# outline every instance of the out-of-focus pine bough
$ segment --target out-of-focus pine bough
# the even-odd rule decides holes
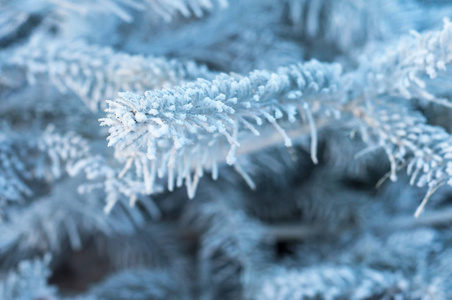
[[[452,5],[446,1],[422,0],[248,0],[0,0],[0,298],[7,300],[51,299],[105,300],[128,299],[452,299],[452,206],[451,70],[452,52]]]
[[[104,106],[105,100],[115,97],[119,91],[143,91],[178,84],[182,82],[211,76],[205,67],[198,66],[193,62],[189,61],[185,63],[154,57],[146,57],[138,55],[130,55],[123,53],[116,53],[111,49],[92,46],[80,41],[57,41],[51,42],[43,36],[31,42],[28,46],[13,52],[10,62],[14,66],[23,68],[28,80],[32,85],[40,75],[44,80],[49,81],[60,91],[65,93],[69,90],[81,98],[90,109],[95,111],[100,107]],[[36,47],[40,44],[45,44],[45,47]]]

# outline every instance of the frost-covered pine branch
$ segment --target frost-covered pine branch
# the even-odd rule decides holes
[[[48,254],[41,259],[21,261],[17,267],[17,271],[10,272],[5,279],[0,280],[0,298],[7,300],[11,299],[18,300],[43,299],[53,300],[57,300],[57,290],[55,287],[48,285],[47,281],[50,276],[51,272],[49,268],[50,258],[52,257]]]
[[[91,238],[95,236],[99,239],[99,251],[111,253],[108,257],[119,260],[114,263],[120,264],[120,260],[132,260],[123,251],[122,256],[116,252],[121,249],[102,249],[100,240],[111,244],[108,239],[121,236],[134,236],[149,220],[149,215],[153,216],[152,205],[149,211],[146,205],[139,209],[132,207],[123,199],[119,199],[108,215],[104,213],[105,201],[102,194],[96,193],[85,195],[79,195],[76,191],[79,181],[71,179],[65,179],[48,195],[35,199],[35,202],[27,206],[8,210],[7,218],[0,226],[2,237],[0,241],[0,264],[7,267],[21,260],[45,253],[50,252],[57,258],[63,256],[66,250],[79,251],[84,248]],[[150,233],[150,238],[144,244],[150,245],[158,235]]]
[[[101,124],[110,126],[109,146],[115,146],[117,155],[126,163],[124,173],[134,164],[139,169],[138,175],[143,177],[148,193],[153,193],[152,187],[157,177],[168,176],[168,187],[170,191],[176,186],[181,186],[185,180],[190,197],[194,196],[196,186],[205,169],[211,170],[215,179],[218,162],[223,154],[227,163],[234,166],[251,186],[255,184],[236,161],[235,154],[246,150],[247,144],[241,145],[241,140],[245,139],[256,150],[263,149],[269,139],[263,125],[273,124],[277,131],[283,136],[286,146],[291,146],[291,140],[288,133],[283,127],[289,127],[300,116],[305,117],[311,129],[313,162],[317,160],[315,154],[317,135],[314,118],[315,114],[333,115],[339,112],[351,112],[358,121],[363,118],[362,109],[373,106],[362,101],[372,101],[371,97],[394,97],[391,89],[375,89],[371,74],[378,74],[377,78],[386,79],[381,70],[373,73],[359,71],[340,76],[340,71],[334,71],[334,67],[311,62],[301,66],[294,66],[279,69],[275,74],[256,71],[244,78],[227,75],[221,75],[212,81],[200,81],[175,89],[147,92],[144,97],[131,93],[121,94],[121,98],[109,103],[108,114]],[[446,19],[444,29],[438,33],[426,33],[420,44],[441,56],[435,66],[444,70],[449,54],[447,40],[450,25]],[[393,79],[387,83],[403,85],[408,77],[420,84],[420,80],[416,74],[424,72],[436,77],[436,69],[409,56],[407,62],[396,60],[390,65],[400,65],[402,79]],[[424,184],[429,182],[431,188],[428,195],[445,183],[450,175],[437,175],[443,177],[440,183],[432,179],[432,172],[428,176],[421,178]],[[398,167],[395,162],[393,149],[383,147],[391,161],[393,178]],[[384,123],[388,120],[375,115],[376,121],[384,128],[392,125]],[[243,134],[245,128],[257,136],[264,135],[256,140]],[[385,64],[370,61],[370,67],[379,66],[383,71]],[[450,143],[444,132],[442,147],[447,148]],[[414,143],[423,143],[421,135],[411,137]],[[224,150],[226,140],[231,145],[228,155]],[[362,73],[369,79],[360,87]],[[355,84],[348,85],[348,77],[355,78]],[[387,139],[385,135],[376,131],[377,138]],[[447,153],[440,153],[438,157],[447,159]],[[278,122],[278,119],[286,117],[289,122]],[[430,131],[429,126],[415,129]],[[353,92],[345,93],[351,87],[357,87]],[[401,108],[410,119],[411,114],[402,107]],[[315,89],[309,91],[310,79]],[[367,63],[362,61],[364,70],[368,70]],[[428,97],[423,93],[424,97],[431,101],[433,96]],[[376,104],[374,108],[379,109],[381,104]],[[307,85],[310,95],[304,90]],[[417,152],[412,146],[410,151]],[[422,47],[419,53],[425,53]],[[302,86],[298,81],[302,77]],[[240,84],[244,85],[242,93]],[[256,122],[259,128],[251,123]]]
[[[450,66],[452,59],[452,24],[448,19],[444,19],[444,24],[442,30],[428,31],[423,33],[411,32],[411,36],[404,36],[399,40],[384,47],[383,50],[374,50],[362,58],[363,78],[368,81],[365,86],[367,87],[367,93],[374,94],[386,94],[393,96],[409,99],[419,99],[434,102],[448,107],[452,107],[451,100],[445,98],[440,94],[436,94],[437,88],[431,83],[438,77],[448,76],[445,78],[450,78],[450,74],[445,69]]]
[[[298,259],[288,262],[286,267],[273,266],[262,276],[263,282],[256,299],[366,299],[376,297],[377,299],[386,297],[393,298],[408,298],[425,297],[425,299],[447,299],[450,291],[443,278],[451,279],[447,268],[441,268],[441,259],[434,254],[442,249],[442,233],[433,229],[421,228],[411,231],[389,229],[374,235],[368,232],[361,236],[355,237],[350,246],[343,246],[344,241],[339,241],[332,239],[320,241],[314,240],[301,246],[298,250]],[[444,261],[445,266],[449,266],[449,261]]]
[[[88,194],[94,191],[103,191],[106,204],[104,209],[106,213],[110,212],[116,203],[127,197],[131,206],[135,206],[140,197],[146,197],[150,194],[145,187],[142,181],[135,180],[129,176],[123,177],[119,168],[112,167],[104,157],[90,154],[77,161],[77,163],[67,170],[70,176],[74,177],[80,174],[85,174],[86,181],[79,186],[77,190],[80,194]],[[160,214],[151,199],[147,197],[146,202],[153,217],[158,218]],[[156,186],[155,192],[161,191],[161,186]]]
[[[37,137],[23,137],[18,133],[5,129],[1,136],[4,141],[0,145],[0,157],[2,158],[0,164],[0,200],[4,201],[19,200],[26,196],[31,196],[33,192],[27,183],[33,180],[40,180],[51,181],[61,177],[66,167],[70,168],[71,164],[75,163],[79,159],[85,156],[88,148],[86,142],[78,136],[73,133],[69,133],[65,135],[58,134],[53,126],[49,125],[44,132],[40,133]]]
[[[329,266],[325,265],[299,270],[294,269],[290,270],[281,269],[273,270],[273,274],[266,276],[260,289],[253,299],[350,299],[356,300],[361,299],[393,297],[403,293],[408,284],[405,278],[399,275],[367,268],[355,268],[348,266]]]
[[[31,191],[24,181],[24,179],[31,178],[32,176],[22,159],[23,155],[22,147],[18,147],[17,151],[11,140],[7,139],[5,135],[1,135],[0,152],[0,199],[2,203],[6,200],[18,200],[24,195],[30,195]]]
[[[118,92],[125,91],[143,92],[149,89],[168,87],[186,81],[191,81],[200,78],[208,78],[214,76],[203,66],[198,66],[193,61],[181,62],[174,59],[169,60],[165,58],[139,55],[130,55],[125,53],[117,52],[110,48],[87,44],[82,41],[62,41],[58,40],[48,41],[41,37],[37,37],[28,44],[16,49],[6,64],[10,66],[23,69],[29,82],[33,85],[40,77],[49,81],[62,93],[72,92],[82,99],[91,110],[95,111],[100,107],[104,107],[104,100],[114,98]]]
[[[425,118],[419,113],[415,112],[404,106],[380,101],[369,107],[358,112],[362,124],[360,128],[365,141],[369,144],[370,149],[382,148],[388,156],[391,165],[390,180],[396,181],[396,172],[402,168],[406,168],[410,178],[410,183],[421,187],[428,186],[429,190],[423,202],[416,213],[418,217],[432,193],[445,184],[452,185],[452,137],[442,128],[435,126],[428,125]]]
[[[168,184],[169,190],[186,183],[189,196],[193,198],[197,184],[205,169],[211,170],[213,178],[217,177],[218,161],[221,159],[234,166],[253,187],[252,181],[236,161],[236,153],[246,147],[246,142],[257,143],[265,140],[265,136],[276,130],[282,137],[287,148],[293,144],[286,129],[304,119],[311,128],[312,146],[312,159],[316,161],[316,146],[317,134],[314,114],[333,117],[337,112],[335,108],[344,101],[341,89],[343,84],[339,67],[314,61],[301,65],[295,65],[279,69],[276,73],[261,71],[252,72],[246,77],[222,74],[212,81],[202,80],[184,85],[175,89],[149,91],[142,95],[130,93],[122,93],[116,100],[108,102],[107,118],[101,119],[101,125],[110,126],[109,146],[114,146],[118,154],[125,157],[125,172],[135,163],[150,193],[157,177],[168,176]],[[251,135],[260,136],[258,141],[252,140]]]
[[[0,155],[2,159],[0,165],[0,204],[5,207],[10,202],[16,202],[25,198],[29,198],[34,195],[34,189],[45,182],[49,184],[65,176],[76,177],[83,174],[85,179],[78,182],[78,189],[76,185],[74,190],[85,195],[99,190],[105,197],[102,207],[106,201],[105,211],[111,211],[115,203],[128,199],[133,206],[141,198],[147,194],[142,182],[134,181],[128,177],[118,178],[119,169],[109,165],[106,158],[94,153],[87,140],[72,132],[62,135],[57,132],[54,126],[50,125],[36,138],[24,138],[13,132],[5,131],[5,138],[16,136],[16,140],[12,139],[5,143],[0,144]],[[158,218],[160,213],[153,203],[151,199],[147,199],[146,206],[153,217]]]

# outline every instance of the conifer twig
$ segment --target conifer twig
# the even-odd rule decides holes
[[[334,230],[327,229],[322,225],[294,223],[282,224],[263,225],[263,235],[267,237],[268,239],[278,241],[297,240],[310,239],[308,238],[336,235],[340,232],[353,231],[360,231],[366,229],[373,231],[402,230],[425,226],[437,226],[452,223],[452,208],[448,208],[443,210],[437,210],[433,212],[424,213],[416,219],[413,215],[407,215],[402,217],[398,217],[388,222],[377,224],[372,224],[366,228],[366,226],[362,227],[358,225],[353,225],[335,228]],[[197,238],[199,233],[185,228],[181,228],[180,233],[183,238],[190,239]]]
[[[300,240],[320,236],[336,235],[338,232],[349,231],[358,231],[363,229],[358,226],[350,226],[341,228],[337,228],[334,230],[325,230],[325,226],[319,225],[289,224],[285,224],[283,225],[277,225],[265,226],[266,235],[275,240]],[[452,223],[452,208],[441,210],[439,210],[432,212],[425,213],[417,218],[413,217],[413,215],[398,217],[388,222],[384,223],[371,225],[368,229],[377,231],[392,230],[401,230],[424,226],[434,226]]]

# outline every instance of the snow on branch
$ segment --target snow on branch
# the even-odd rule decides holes
[[[22,147],[16,147],[12,140],[6,138],[6,136],[2,134],[0,137],[0,204],[4,200],[19,200],[24,195],[31,195],[32,191],[31,190],[24,181],[31,178],[32,175],[27,168],[23,160],[24,152]]]
[[[56,132],[54,126],[49,125],[44,132],[32,137],[28,136],[24,138],[17,133],[5,129],[0,136],[0,178],[0,201],[15,201],[19,200],[25,196],[30,196],[33,194],[32,189],[27,184],[32,180],[37,179],[41,179],[49,182],[62,176],[66,167],[70,169],[70,165],[86,155],[88,149],[86,141],[73,133],[69,133],[65,135],[61,135]]]
[[[364,77],[368,81],[367,86],[369,92],[379,94],[387,94],[408,99],[421,99],[438,103],[452,108],[452,101],[438,96],[435,90],[429,89],[429,81],[445,74],[446,68],[452,61],[452,24],[448,19],[444,19],[444,24],[442,29],[437,31],[430,31],[423,33],[418,33],[412,30],[412,35],[403,38],[395,44],[389,44],[382,53],[374,51],[366,55],[362,61],[362,66],[364,70]],[[370,64],[365,62],[370,60]]]
[[[366,108],[358,109],[356,113],[361,123],[360,128],[365,142],[369,144],[369,149],[382,148],[387,155],[391,164],[390,179],[395,181],[397,171],[403,168],[407,169],[408,174],[411,178],[410,183],[421,187],[428,186],[429,190],[421,205],[416,212],[416,217],[420,214],[429,197],[440,187],[446,184],[452,185],[452,137],[441,127],[428,125],[424,116],[411,110],[407,107],[384,101],[376,101],[375,105]]]
[[[16,50],[7,64],[24,69],[28,81],[32,84],[37,81],[38,76],[44,76],[62,93],[72,92],[82,99],[89,108],[94,111],[98,110],[99,106],[103,108],[105,100],[115,97],[119,91],[128,91],[143,92],[147,90],[166,87],[201,78],[213,77],[206,67],[197,65],[192,61],[182,62],[159,57],[133,55],[117,52],[110,48],[86,44],[82,41],[45,41],[38,37],[28,44]]]
[[[89,146],[87,140],[71,132],[61,135],[53,132],[54,130],[53,126],[49,126],[47,135],[44,135],[39,144],[44,146],[43,150],[50,159],[52,174],[57,178],[62,176],[63,172],[67,173],[71,177],[75,177],[80,174],[84,174],[86,181],[77,188],[79,194],[87,194],[97,190],[102,190],[104,194],[106,205],[104,209],[106,213],[110,213],[115,204],[125,197],[129,199],[130,206],[134,206],[141,196],[149,195],[144,187],[142,182],[131,179],[130,176],[119,176],[120,169],[110,165],[106,158],[95,154]],[[151,199],[148,199],[149,214],[158,219],[160,213],[153,203]],[[161,186],[156,186],[155,191],[161,191]]]
[[[248,142],[256,143],[265,142],[265,135],[276,130],[282,137],[287,148],[293,144],[285,128],[292,129],[297,121],[305,120],[311,128],[312,146],[312,158],[316,163],[316,128],[314,116],[318,114],[333,116],[336,112],[335,107],[343,102],[341,70],[338,65],[322,64],[315,60],[308,63],[281,68],[275,73],[264,71],[253,71],[246,77],[222,74],[216,77],[213,81],[201,80],[172,89],[147,91],[144,95],[132,93],[121,93],[119,98],[113,101],[108,101],[107,116],[101,120],[101,125],[110,127],[109,146],[114,146],[118,155],[126,162],[124,173],[135,163],[150,193],[157,177],[168,176],[168,189],[172,190],[175,184],[180,187],[185,179],[189,197],[194,197],[196,186],[205,169],[211,170],[213,178],[217,178],[217,162],[225,159],[229,165],[233,165],[249,184],[253,186],[251,179],[236,161],[236,152]],[[257,140],[249,139],[253,136],[260,136]],[[227,154],[223,150],[230,148]]]
[[[104,157],[94,154],[87,140],[73,132],[60,134],[53,125],[49,125],[45,130],[33,137],[20,137],[18,133],[6,131],[0,134],[0,161],[0,208],[6,205],[11,201],[19,201],[34,194],[32,183],[37,180],[43,180],[48,183],[65,176],[74,177],[84,173],[85,182],[81,183],[78,189],[79,193],[90,193],[96,190],[103,190],[106,202],[105,212],[110,212],[115,204],[126,196],[133,206],[139,198],[147,194],[142,182],[135,181],[128,177],[118,178],[119,170],[110,164]],[[153,217],[158,218],[160,213],[149,198],[148,203],[150,212]],[[158,185],[155,190],[160,192],[161,188]]]
[[[276,268],[264,278],[261,288],[257,293],[259,295],[254,299],[368,299],[376,297],[389,296],[402,292],[404,288],[408,285],[407,280],[398,274],[394,274],[386,271],[381,271],[363,267],[324,265],[299,270],[295,269],[290,269]]]
[[[54,300],[58,299],[57,294],[57,288],[48,285],[47,281],[51,274],[49,266],[50,260],[51,259],[50,255],[45,255],[42,259],[30,260],[20,262],[16,271],[11,271],[3,281],[0,281],[0,299],[7,299],[26,300],[31,299],[43,299]]]
[[[56,258],[60,256],[67,247],[75,251],[82,249],[91,236],[99,237],[126,236],[135,234],[147,221],[147,217],[150,213],[144,205],[144,210],[140,210],[119,199],[118,203],[108,215],[104,213],[105,200],[102,194],[79,195],[76,191],[79,181],[71,179],[60,180],[58,187],[54,188],[50,194],[38,198],[26,208],[10,210],[8,215],[9,219],[0,225],[2,236],[0,243],[0,260],[2,265],[10,265],[15,262],[50,250]]]

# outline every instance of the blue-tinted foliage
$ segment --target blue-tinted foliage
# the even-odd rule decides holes
[[[452,208],[451,204],[452,168],[452,75],[452,4],[441,0],[82,0],[0,0],[0,300],[61,299],[95,300],[168,299],[424,299],[452,299]]]

